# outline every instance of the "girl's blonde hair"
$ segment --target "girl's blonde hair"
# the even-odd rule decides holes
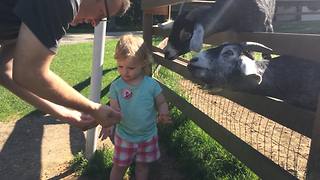
[[[144,66],[143,70],[145,75],[151,75],[151,65],[153,61],[153,59],[149,50],[141,37],[135,36],[132,35],[132,34],[129,34],[121,36],[116,46],[114,57],[117,60],[121,60],[128,59],[138,61],[140,61]]]

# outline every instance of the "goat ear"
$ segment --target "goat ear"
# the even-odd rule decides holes
[[[170,20],[167,21],[162,23],[159,23],[158,26],[160,28],[163,30],[171,30],[173,26],[174,22],[174,21],[170,19]]]
[[[240,66],[240,70],[242,73],[246,78],[246,79],[250,79],[250,82],[255,82],[253,83],[260,84],[262,81],[262,77],[258,72],[258,68],[254,60],[251,59],[246,56],[240,56],[241,63]]]
[[[190,43],[189,47],[191,51],[199,52],[202,48],[203,41],[204,35],[204,29],[202,25],[200,24],[195,24],[195,25],[192,37],[190,41]]]
[[[261,84],[262,80],[262,76],[258,74],[249,74],[251,75],[247,75],[246,78],[247,82],[250,82],[250,84],[257,85]]]

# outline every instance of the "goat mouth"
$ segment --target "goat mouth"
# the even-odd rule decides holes
[[[190,64],[188,64],[187,68],[188,70],[194,78],[198,79],[204,83],[206,84],[210,84],[212,81],[212,79],[207,77],[208,73],[210,70],[210,69],[197,66]]]
[[[201,67],[199,67],[194,65],[189,63],[187,66],[188,69],[196,69]]]
[[[210,71],[210,69],[198,66],[192,64],[188,64],[187,67],[188,70],[190,71],[197,70]]]

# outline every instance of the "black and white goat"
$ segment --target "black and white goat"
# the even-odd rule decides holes
[[[203,39],[207,36],[217,32],[228,31],[228,30],[240,32],[251,32],[255,31],[272,32],[273,30],[272,24],[275,8],[275,0],[218,0],[211,6],[205,6],[194,9],[189,12],[183,13],[176,18],[172,26],[168,44],[165,49],[165,55],[166,59],[174,59],[181,55],[191,51],[199,52],[202,49]]]
[[[318,97],[320,90],[320,64],[312,61],[290,56],[279,56],[268,60],[264,59],[258,60],[253,60],[251,54],[246,52],[261,50],[266,53],[271,53],[271,49],[257,43],[244,43],[240,44],[225,44],[218,47],[202,51],[195,57],[191,59],[188,65],[188,69],[194,77],[204,82],[213,88],[220,88],[274,97],[282,100],[290,104],[314,111],[316,109]]]

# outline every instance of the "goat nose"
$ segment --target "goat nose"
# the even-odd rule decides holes
[[[166,52],[164,53],[165,55],[165,59],[170,60],[176,59],[175,58],[175,57],[171,55],[170,56],[170,52]]]

